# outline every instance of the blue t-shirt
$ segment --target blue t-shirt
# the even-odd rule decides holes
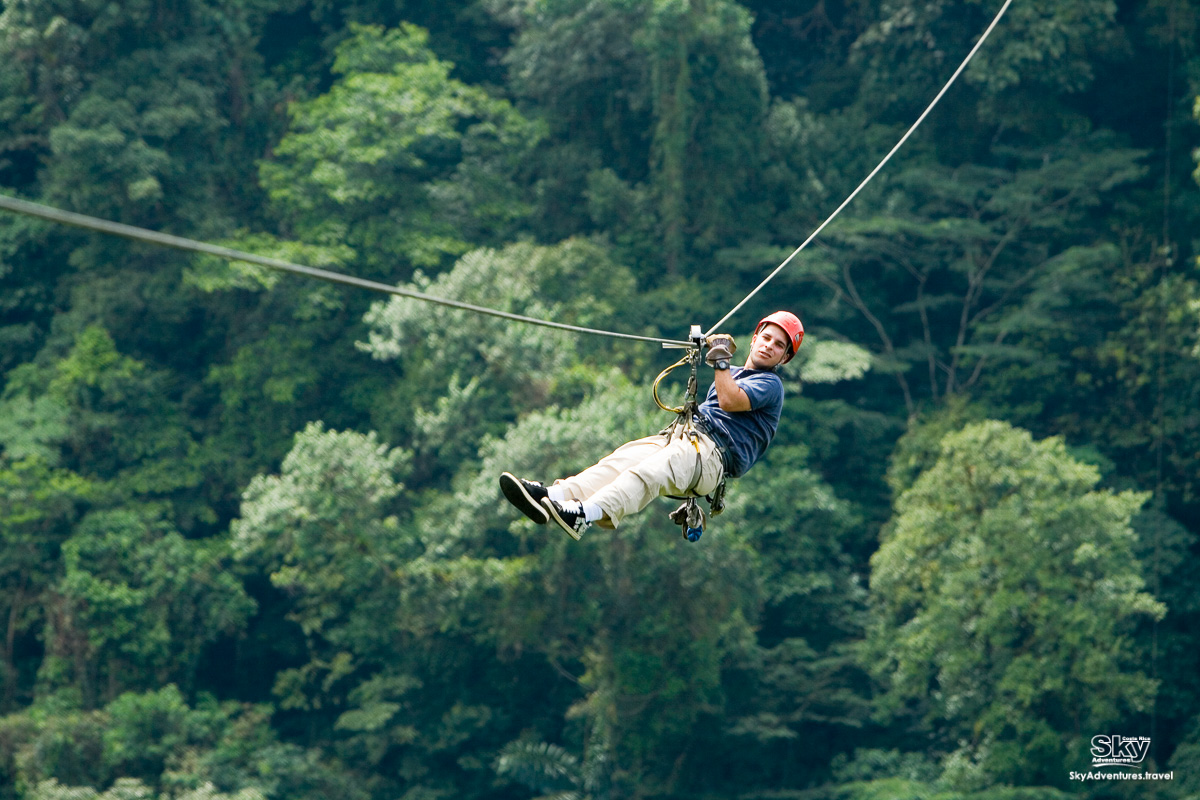
[[[739,477],[749,470],[765,452],[775,433],[782,413],[784,394],[782,381],[774,371],[749,369],[735,366],[730,368],[730,374],[749,398],[751,409],[744,412],[727,412],[721,409],[717,397],[715,382],[709,389],[705,400],[699,407],[699,412],[717,443],[726,449],[728,461],[727,468],[729,477]]]

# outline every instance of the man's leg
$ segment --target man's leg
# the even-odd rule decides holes
[[[643,509],[655,498],[662,495],[684,495],[690,490],[702,496],[715,490],[723,473],[723,466],[716,444],[706,436],[699,436],[695,443],[680,433],[672,438],[659,434],[627,443],[593,466],[575,476],[557,481],[549,488],[548,496],[539,501],[554,521],[578,539],[588,524],[582,520],[590,505],[600,517],[587,516],[587,520],[596,520],[603,527],[615,528],[625,516]]]
[[[661,452],[667,445],[669,441],[666,436],[659,434],[626,443],[593,466],[574,476],[556,481],[553,485],[551,495],[555,499],[568,501],[589,499],[604,487],[611,483],[624,472]],[[561,499],[558,495],[558,490],[562,492]]]
[[[666,436],[660,434],[633,441],[625,444],[593,466],[575,476],[557,481],[550,487],[544,487],[541,483],[520,478],[506,471],[500,477],[500,486],[505,498],[530,519],[539,524],[544,524],[550,520],[550,514],[542,504],[542,499],[548,497],[560,503],[585,500],[616,478],[620,473],[644,460],[665,447],[668,441]]]
[[[723,470],[719,453],[714,442],[706,436],[700,436],[695,446],[688,437],[674,437],[668,443],[664,437],[659,437],[664,443],[635,464],[631,465],[588,497],[584,498],[599,506],[603,511],[607,522],[616,527],[625,516],[641,510],[657,497],[664,495],[685,495],[690,488],[698,494],[708,494],[716,488]],[[697,477],[697,445],[699,449],[699,481]]]

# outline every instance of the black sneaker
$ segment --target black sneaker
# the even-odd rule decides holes
[[[526,516],[539,525],[547,523],[550,517],[546,509],[540,505],[540,501],[548,495],[547,489],[541,483],[518,478],[510,473],[504,471],[499,480],[501,489],[506,499]]]
[[[590,525],[586,520],[581,504],[577,501],[572,501],[562,504],[553,501],[546,497],[541,502],[542,506],[549,512],[549,517],[560,527],[576,540],[580,540],[583,533]]]

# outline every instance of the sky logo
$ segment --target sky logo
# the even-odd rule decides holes
[[[1092,767],[1113,766],[1140,767],[1148,753],[1151,741],[1149,737],[1126,737],[1118,735],[1096,735],[1091,740]]]

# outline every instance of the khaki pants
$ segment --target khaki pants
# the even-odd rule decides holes
[[[593,466],[575,476],[554,482],[562,489],[567,500],[591,500],[605,512],[606,518],[598,524],[616,527],[625,516],[640,511],[656,498],[663,495],[684,495],[691,486],[695,494],[706,495],[715,490],[723,474],[723,466],[718,448],[710,437],[700,434],[695,443],[680,431],[669,438],[663,434],[647,437],[625,444]],[[697,446],[699,451],[700,479],[693,485],[697,468]]]

